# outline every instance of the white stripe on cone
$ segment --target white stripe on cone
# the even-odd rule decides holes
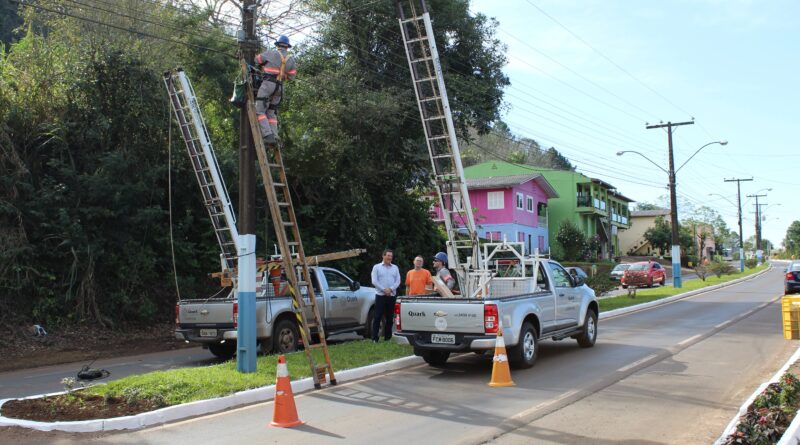
[[[504,362],[508,361],[507,356],[506,354],[497,354],[493,359],[493,361],[498,362]]]
[[[286,364],[284,363],[278,363],[276,373],[278,378],[287,377],[289,377],[288,369]]]
[[[502,335],[498,335],[496,339],[496,347],[501,347],[505,348],[504,338]]]

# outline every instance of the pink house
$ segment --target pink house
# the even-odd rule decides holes
[[[547,203],[549,198],[558,198],[558,194],[540,173],[533,174],[467,179],[467,185],[476,225],[480,236],[488,240],[503,240],[524,242],[526,253],[532,253],[537,247],[541,253],[549,251],[547,214]],[[437,202],[432,209],[436,221],[443,218]]]

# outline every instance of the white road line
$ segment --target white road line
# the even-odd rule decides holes
[[[731,321],[729,320],[724,322],[723,322],[714,326],[716,328],[721,328],[731,323]]]
[[[680,346],[681,346],[689,343],[703,336],[701,335],[703,334],[698,334],[694,336],[693,336],[682,341],[677,344]]]
[[[532,413],[536,412],[536,411],[565,399],[566,399],[575,395],[580,391],[577,390],[572,390],[561,395],[555,398],[541,403],[535,406],[513,415],[510,419],[515,420],[523,419]]]
[[[618,369],[617,371],[620,372],[625,372],[638,366],[652,359],[657,357],[657,354],[651,354],[637,361]]]

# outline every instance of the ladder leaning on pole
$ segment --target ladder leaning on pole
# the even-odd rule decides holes
[[[470,296],[479,288],[476,276],[469,272],[480,269],[482,264],[478,237],[461,162],[459,149],[430,17],[424,0],[396,0],[402,37],[409,65],[433,171],[435,185],[448,237],[448,253],[450,266],[457,272],[462,293]],[[465,228],[466,234],[458,233]]]
[[[236,268],[238,234],[235,215],[206,127],[191,84],[184,71],[180,69],[165,72],[163,77],[169,96],[170,102],[178,123],[181,134],[185,142],[191,164],[194,171],[221,250],[222,271],[231,270]]]
[[[256,114],[252,82],[246,62],[242,61],[242,68],[245,79],[246,108],[260,168],[283,265],[289,285],[304,347],[311,369],[315,387],[320,388],[325,381],[327,372],[331,386],[336,383],[319,311],[316,300],[309,270],[302,244],[285,171],[281,151],[278,145],[265,146],[261,136]],[[321,349],[325,363],[318,365],[313,354],[314,349]],[[311,328],[315,329],[320,342],[312,343]],[[307,294],[308,304],[303,295]],[[300,268],[300,278],[296,270]]]

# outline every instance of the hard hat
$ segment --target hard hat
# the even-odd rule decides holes
[[[439,252],[434,255],[434,260],[436,260],[440,261],[445,264],[448,262],[448,258],[446,253],[442,252]]]
[[[275,46],[284,45],[288,47],[292,47],[291,46],[289,39],[286,35],[282,35],[278,37],[278,38],[275,42]]]

